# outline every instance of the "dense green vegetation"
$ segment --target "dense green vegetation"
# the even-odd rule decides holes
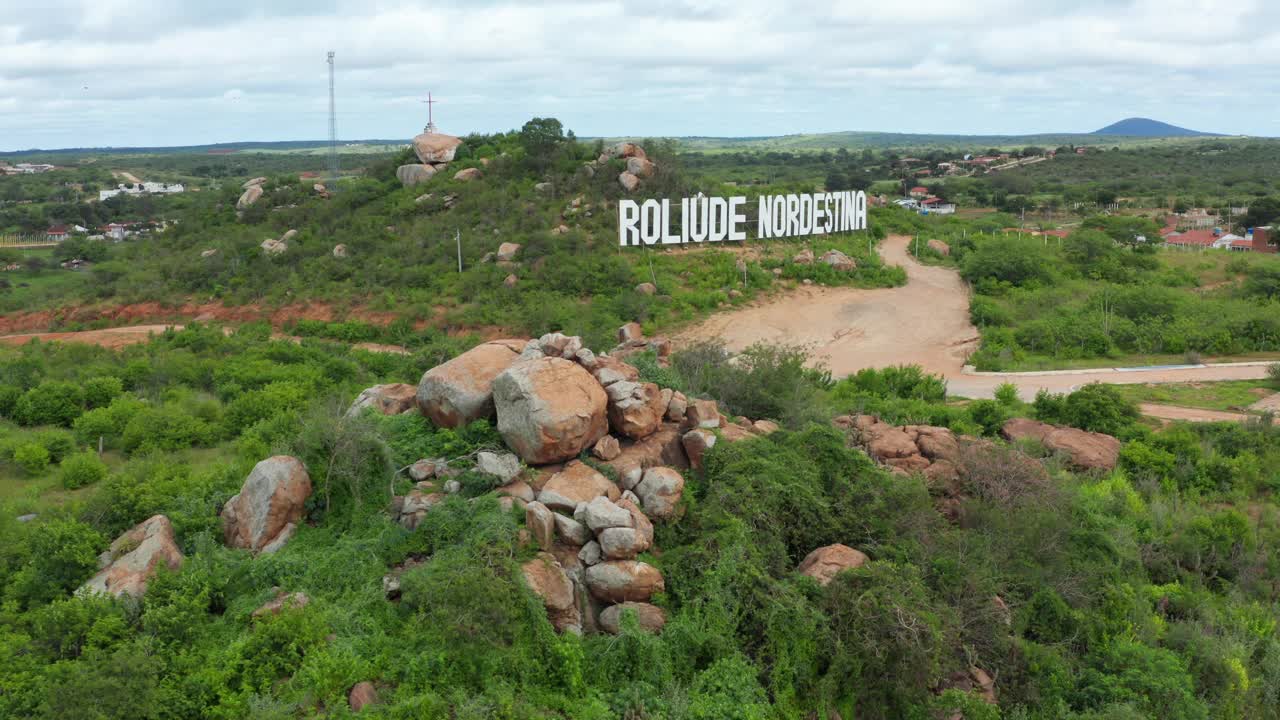
[[[978,234],[942,227],[921,237],[942,237],[952,248],[948,262],[955,264],[974,290],[970,312],[983,337],[982,347],[970,360],[981,370],[1035,369],[1077,361],[1107,360],[1169,362],[1199,362],[1202,357],[1228,357],[1280,350],[1280,293],[1273,279],[1280,273],[1280,262],[1272,255],[1169,252],[1135,240],[1135,235],[1153,235],[1151,221],[1121,217],[1086,218],[1083,227],[1063,239],[1011,233]]]
[[[647,556],[666,576],[668,624],[659,637],[630,626],[618,637],[557,635],[516,568],[535,551],[517,540],[522,517],[501,510],[482,476],[464,474],[463,494],[434,509],[417,531],[406,531],[383,514],[391,491],[409,487],[392,472],[420,457],[458,457],[502,442],[485,421],[459,431],[436,430],[419,415],[342,417],[356,390],[376,381],[404,381],[470,344],[460,340],[411,357],[363,353],[327,341],[273,342],[261,325],[231,334],[196,326],[120,352],[57,343],[0,350],[0,588],[0,717],[240,718],[346,717],[345,693],[357,680],[375,681],[382,703],[361,713],[370,717],[681,718],[931,717],[959,709],[969,718],[1276,718],[1280,647],[1276,624],[1280,566],[1272,549],[1279,542],[1280,434],[1263,425],[1142,426],[1119,394],[1100,386],[1024,405],[1004,392],[997,401],[947,405],[943,383],[910,367],[866,372],[836,383],[795,349],[756,347],[734,363],[714,343],[676,354],[669,369],[641,356],[642,374],[691,393],[719,395],[727,412],[781,419],[787,431],[711,449],[704,472],[689,472],[683,518],[658,528],[658,551]],[[1126,440],[1120,470],[1100,475],[1074,475],[1055,457],[1044,457],[1045,472],[1012,460],[1021,452],[1044,456],[1043,448],[995,446],[971,460],[959,523],[938,514],[929,483],[879,469],[826,422],[833,412],[873,411],[897,422],[930,422],[989,436],[1007,416],[1026,415],[1112,432]],[[282,551],[257,557],[222,546],[217,514],[255,460],[280,451],[306,460],[317,484],[305,525]],[[171,517],[187,561],[179,572],[162,571],[137,603],[71,594],[96,569],[95,556],[121,531],[158,512]],[[794,570],[810,549],[835,541],[861,548],[873,561],[823,588]],[[979,665],[997,679],[999,708],[956,690],[938,693],[947,676]],[[307,593],[309,605],[262,618],[250,617],[278,588]],[[425,561],[403,575],[400,602],[385,599],[381,577],[408,557]]]

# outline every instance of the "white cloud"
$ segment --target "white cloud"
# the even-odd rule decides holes
[[[431,89],[442,102],[436,109],[439,125],[455,132],[508,129],[535,115],[555,114],[580,134],[749,135],[849,129],[983,133],[1088,130],[1127,115],[1145,115],[1208,130],[1277,135],[1271,59],[1280,48],[1280,9],[1262,0],[985,1],[917,0],[909,5],[857,0],[828,3],[782,3],[763,0],[568,0],[552,3],[502,1],[434,3],[321,0],[182,2],[167,0],[50,0],[38,6],[0,6],[0,108],[18,108],[0,115],[0,147],[179,144],[236,140],[319,138],[326,133],[327,48],[338,52],[339,132],[344,138],[407,137],[424,123],[425,107],[417,101]]]

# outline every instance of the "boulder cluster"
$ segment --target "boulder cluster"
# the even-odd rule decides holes
[[[856,269],[856,262],[844,253],[835,249],[830,249],[820,257],[816,261],[830,266],[839,271],[848,272]],[[815,263],[815,253],[810,248],[805,248],[793,257],[793,262],[798,265],[811,265]]]
[[[1048,450],[1064,454],[1072,466],[1086,471],[1095,470],[1108,471],[1114,469],[1118,461],[1122,442],[1110,435],[1069,427],[1057,426],[1025,418],[1014,418],[1004,423],[1001,433],[1004,438],[1011,441],[1027,439],[1038,441]]]
[[[532,340],[497,340],[484,343],[424,373],[415,397],[420,411],[440,427],[454,427],[492,417],[511,454],[480,452],[475,460],[477,469],[494,476],[505,505],[524,509],[528,539],[542,551],[522,568],[527,584],[544,600],[550,620],[562,632],[616,631],[624,610],[634,610],[642,627],[657,631],[665,620],[662,611],[648,601],[664,588],[662,573],[639,557],[653,546],[653,523],[677,519],[685,482],[680,470],[700,466],[704,452],[719,440],[730,442],[772,432],[778,428],[772,422],[724,418],[714,401],[687,398],[683,393],[641,380],[639,370],[622,359],[629,354],[653,347],[663,359],[671,352],[668,340],[647,340],[634,322],[619,329],[620,345],[608,354],[595,354],[577,337],[554,332]],[[449,478],[454,471],[445,460],[423,460],[408,469],[417,486],[393,502],[393,514],[405,527],[416,528],[431,508],[457,489]],[[578,458],[589,453],[591,464]]]
[[[262,186],[266,181],[266,177],[256,177],[247,181],[242,185],[243,191],[237,202],[236,207],[238,211],[243,210],[251,206],[261,198],[264,192]]]
[[[221,517],[224,539],[228,546],[268,554],[279,549],[292,537],[304,514],[305,503],[312,493],[311,479],[300,460],[287,456],[275,456],[259,462],[246,479],[240,491],[223,506]],[[99,558],[99,572],[80,588],[80,592],[139,597],[144,593],[148,582],[162,565],[176,571],[185,559],[177,544],[170,519],[163,515],[156,515],[125,532]]]
[[[625,160],[625,167],[618,177],[618,182],[627,193],[633,192],[639,188],[644,180],[652,178],[657,170],[657,166],[647,158],[645,151],[640,145],[629,142],[619,142],[604,149],[600,156],[594,161],[587,163],[586,167],[588,174],[593,175],[598,168],[616,159]]]
[[[395,174],[404,187],[409,187],[428,181],[438,173],[444,171],[449,163],[454,160],[457,148],[463,141],[458,137],[436,132],[425,132],[414,137],[412,145],[419,163],[400,165]],[[482,176],[482,170],[473,167],[460,170],[454,174],[453,179],[466,182],[478,179]]]
[[[290,229],[283,234],[279,239],[268,238],[263,241],[260,246],[267,255],[281,255],[289,249],[289,241],[296,237],[298,233],[296,229]]]

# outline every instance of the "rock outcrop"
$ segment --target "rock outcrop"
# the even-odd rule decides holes
[[[640,629],[658,634],[666,624],[666,615],[662,609],[648,603],[632,602],[624,602],[606,608],[600,613],[599,624],[601,629],[610,634],[618,634],[621,630],[622,614],[629,611],[635,613]]]
[[[662,391],[656,384],[625,381],[620,381],[611,384],[606,388],[608,399],[607,409],[610,426],[616,432],[634,439],[646,437],[657,430],[666,411],[666,405],[662,401]]]
[[[462,144],[462,139],[441,133],[423,133],[416,136],[412,142],[415,153],[422,163],[432,165],[452,162],[455,156],[457,147]]]
[[[608,432],[607,397],[603,388],[588,372],[575,362],[557,357],[545,357],[516,362],[495,378],[492,385],[499,431],[508,445],[528,464],[542,464],[558,462],[572,458],[591,446]]]
[[[481,169],[472,167],[460,170],[454,174],[453,179],[458,181],[469,182],[477,180],[482,177]]]
[[[494,413],[493,384],[495,378],[504,372],[517,360],[526,342],[521,340],[497,340],[482,344],[426,372],[418,385],[417,402],[422,413],[440,427],[458,427],[480,419],[491,417]]]
[[[868,561],[868,557],[860,551],[841,544],[834,544],[816,549],[807,555],[797,568],[801,574],[814,578],[819,584],[824,586],[830,583],[839,572],[860,567]]]
[[[547,610],[549,618],[556,629],[561,632],[573,632],[578,634],[582,633],[582,618],[575,602],[574,586],[560,564],[552,554],[544,552],[521,566],[523,576],[530,589],[542,599]]]
[[[665,590],[664,578],[657,569],[646,563],[633,560],[614,560],[602,562],[587,568],[584,573],[586,583],[592,595],[601,601],[611,603],[634,602],[647,602],[656,593]]]
[[[155,515],[119,536],[99,558],[99,572],[81,587],[80,592],[108,594],[118,597],[124,596],[139,597],[144,594],[148,582],[162,565],[174,571],[182,565],[184,558],[176,543],[171,522],[165,515]]]
[[[417,387],[413,385],[402,383],[394,383],[373,386],[362,391],[347,411],[348,416],[356,415],[366,408],[372,408],[383,415],[397,415],[417,409],[417,403],[416,399]]]
[[[263,188],[259,185],[255,184],[246,188],[239,198],[236,205],[237,210],[244,210],[256,203],[263,196]]]
[[[239,493],[231,498],[222,509],[221,517],[225,541],[229,546],[260,552],[271,552],[280,548],[292,536],[303,516],[305,503],[312,490],[311,480],[301,461],[291,456],[274,456],[258,463],[246,479]]]
[[[821,256],[820,262],[826,264],[839,271],[851,271],[856,269],[856,264],[852,259],[839,250],[832,249]]]
[[[602,496],[612,501],[620,497],[621,491],[613,482],[590,466],[577,460],[569,463],[560,471],[554,474],[543,486],[537,496],[538,501],[551,508],[572,512],[581,504],[589,503],[598,497]]]
[[[1001,431],[1002,436],[1011,441],[1027,438],[1038,440],[1046,449],[1066,454],[1072,465],[1083,470],[1110,470],[1116,467],[1121,446],[1120,441],[1109,435],[1068,427],[1060,427],[1024,418],[1014,418],[1005,423]]]
[[[401,182],[403,187],[409,187],[426,182],[432,178],[436,172],[436,168],[428,164],[406,164],[398,167],[396,173],[397,179]]]

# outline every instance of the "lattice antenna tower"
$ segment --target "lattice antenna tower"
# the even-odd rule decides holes
[[[331,184],[337,181],[339,171],[338,162],[336,127],[335,82],[335,51],[327,51],[327,61],[329,73],[329,135],[328,166],[329,180]]]

